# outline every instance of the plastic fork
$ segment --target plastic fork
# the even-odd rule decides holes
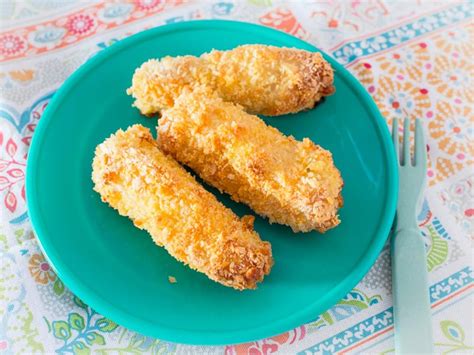
[[[423,196],[427,166],[427,157],[422,125],[420,120],[416,118],[415,127],[415,143],[413,160],[410,153],[410,119],[404,119],[403,141],[401,156],[399,148],[398,120],[394,118],[392,128],[392,136],[399,167],[399,195],[394,233],[392,237],[392,286],[395,329],[395,344],[396,352],[400,354],[430,354],[434,353],[431,316],[425,246],[416,219],[416,213]]]

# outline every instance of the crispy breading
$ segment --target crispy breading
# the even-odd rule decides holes
[[[173,107],[164,111],[158,122],[158,141],[161,149],[192,169],[208,183],[229,194],[235,201],[247,204],[258,214],[268,217],[270,221],[290,226],[295,232],[316,230],[323,232],[339,224],[338,210],[342,205],[341,191],[343,183],[340,173],[334,165],[331,153],[306,138],[299,142],[291,136],[286,136],[276,129],[265,124],[259,117],[246,113],[240,106],[224,101],[214,93],[200,87],[192,92],[184,93],[176,100]]]
[[[269,273],[273,263],[270,243],[262,241],[253,229],[252,219],[248,217],[240,219],[229,209],[222,205],[211,193],[207,191],[182,167],[173,159],[160,151],[149,130],[139,125],[134,125],[125,131],[119,130],[96,148],[92,176],[94,188],[109,205],[118,210],[121,215],[128,216],[138,228],[148,231],[157,245],[162,246],[174,257],[194,269],[207,275],[210,279],[239,290],[256,288],[256,283],[262,281],[264,276]]]
[[[313,108],[322,97],[332,94],[335,90],[333,84],[333,71],[329,63],[324,60],[321,54],[292,48],[281,48],[272,46],[256,45],[244,45],[229,51],[214,51],[200,56],[212,70],[216,81],[215,86],[219,95],[226,101],[234,102],[242,106],[250,113],[273,116],[299,112],[301,110]]]
[[[132,80],[132,86],[126,91],[136,99],[134,105],[145,115],[150,115],[172,106],[174,101],[185,89],[205,85],[214,90],[225,100],[240,104],[250,113],[269,115],[282,115],[312,108],[321,98],[334,93],[333,78],[333,70],[320,54],[292,48],[283,48],[261,45],[243,45],[227,51],[214,50],[199,57],[188,56],[176,57],[166,57],[160,60],[153,59],[146,62],[136,70]]]
[[[189,56],[171,57],[167,56],[159,60],[151,59],[144,63],[140,67],[136,69],[132,79],[132,85],[127,91],[128,94],[133,96],[135,100],[133,105],[139,109],[142,114],[149,116],[173,105],[175,99],[187,88],[199,83],[206,83],[212,87],[215,80],[211,70],[197,57]]]

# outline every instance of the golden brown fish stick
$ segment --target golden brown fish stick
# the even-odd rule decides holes
[[[225,100],[242,105],[248,112],[267,115],[282,115],[312,108],[321,98],[334,93],[333,78],[333,70],[320,54],[297,49],[258,45],[244,45],[228,51],[220,51],[214,50],[199,57],[188,56],[178,57],[166,57],[160,60],[149,60],[136,70],[132,80],[132,86],[127,92],[135,98],[135,105],[144,115],[150,115],[172,106],[175,99],[182,93],[183,89],[204,85],[216,91]]]
[[[95,184],[94,188],[101,196],[103,201],[108,203],[122,215],[129,217],[138,228],[148,231],[157,245],[162,246],[175,258],[192,268],[207,275],[210,279],[239,290],[254,288],[270,271],[273,262],[270,243],[259,240],[259,236],[253,229],[253,218],[249,216],[240,219],[229,209],[223,206],[212,194],[207,191],[173,159],[160,151],[149,130],[139,125],[135,125],[125,131],[119,130],[96,148],[92,178]]]
[[[182,163],[189,166],[208,183],[229,194],[234,200],[248,204],[254,211],[269,218],[270,222],[275,222],[289,226],[295,231],[307,231],[316,230],[323,232],[339,224],[338,209],[342,204],[341,191],[343,184],[340,173],[334,165],[331,153],[316,145],[308,139],[297,141],[291,136],[286,136],[274,128],[266,125],[259,117],[246,113],[240,106],[224,101],[216,95],[196,88],[193,93],[185,93],[178,98],[172,108],[165,110],[158,122],[158,141],[161,149]]]

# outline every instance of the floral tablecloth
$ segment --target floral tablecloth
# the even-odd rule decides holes
[[[246,344],[212,347],[180,345],[146,337],[121,327],[98,314],[69,292],[53,272],[40,251],[30,224],[25,199],[25,171],[28,148],[37,123],[54,93],[69,75],[92,55],[120,39],[145,29],[173,22],[209,18],[249,21],[285,31],[310,42],[324,50],[344,65],[360,80],[376,102],[389,124],[394,117],[422,118],[426,129],[429,155],[428,187],[418,221],[426,242],[436,352],[474,352],[472,244],[474,226],[473,113],[474,30],[472,2],[360,0],[342,1],[206,0],[118,0],[106,2],[61,0],[1,0],[0,5],[0,333],[0,353],[95,353],[99,354],[164,353],[266,354],[273,353],[390,353],[394,351],[389,248],[384,248],[376,263],[360,284],[335,306],[310,323],[275,337]]]

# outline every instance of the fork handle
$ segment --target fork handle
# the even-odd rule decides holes
[[[398,229],[392,239],[392,277],[395,331],[395,344],[398,354],[430,354],[434,352],[429,294],[427,278],[427,267],[425,246],[418,227]]]

